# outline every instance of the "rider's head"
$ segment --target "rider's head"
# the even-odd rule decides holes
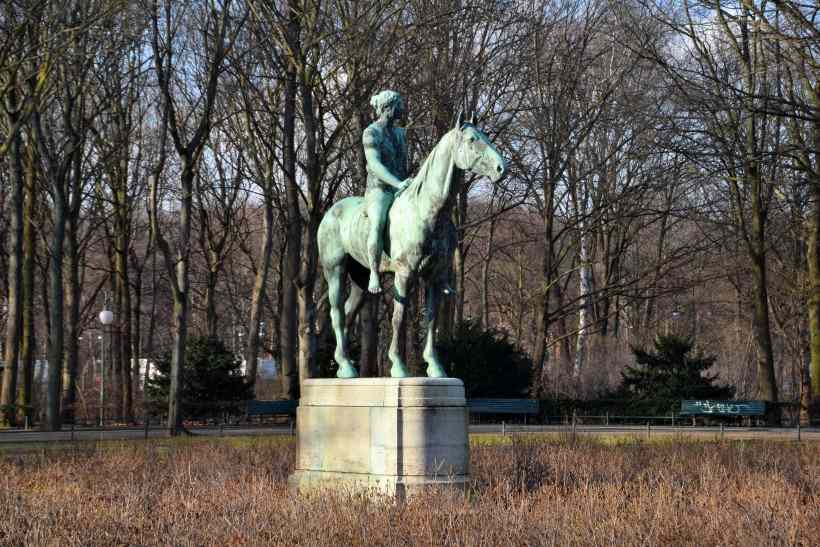
[[[403,102],[401,96],[397,92],[390,90],[385,90],[378,93],[371,98],[370,103],[374,109],[378,118],[381,118],[386,111],[391,119],[398,119],[402,116],[404,108]]]

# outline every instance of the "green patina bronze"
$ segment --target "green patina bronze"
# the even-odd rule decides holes
[[[405,132],[403,128],[394,126],[394,122],[400,120],[404,113],[402,100],[399,94],[393,91],[385,90],[371,98],[371,103],[377,114],[377,120],[364,130],[362,140],[367,166],[367,184],[364,198],[367,217],[371,220],[367,240],[367,264],[370,269],[368,289],[371,293],[379,293],[381,289],[378,264],[383,251],[383,235],[389,209],[396,194],[406,188],[412,180],[407,177],[407,157]]]
[[[454,249],[455,233],[449,218],[454,195],[458,190],[453,183],[453,171],[457,168],[499,181],[506,172],[505,162],[485,134],[471,123],[463,123],[459,114],[455,127],[445,134],[426,159],[415,177],[406,180],[406,139],[403,131],[392,124],[402,117],[403,107],[399,95],[390,91],[377,94],[371,102],[379,118],[365,130],[363,137],[368,173],[366,197],[350,197],[337,202],[325,215],[318,229],[319,254],[329,289],[332,323],[337,345],[334,357],[339,366],[337,377],[352,378],[358,375],[347,353],[345,317],[355,317],[363,302],[365,291],[380,292],[380,272],[394,272],[394,305],[392,323],[393,332],[388,354],[392,377],[404,377],[409,374],[400,355],[398,341],[403,325],[406,298],[411,286],[420,278],[425,282],[425,314],[428,320],[423,358],[428,365],[427,376],[446,377],[433,345],[436,326],[436,299],[446,288],[446,271]],[[347,301],[343,303],[344,283],[348,275],[353,283]]]

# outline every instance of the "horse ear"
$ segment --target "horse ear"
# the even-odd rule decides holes
[[[455,125],[455,129],[460,129],[462,125],[463,119],[463,108],[460,108],[457,117]]]

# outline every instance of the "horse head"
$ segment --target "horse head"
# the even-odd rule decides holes
[[[506,173],[506,164],[501,155],[486,135],[471,122],[462,123],[462,117],[459,113],[455,128],[457,132],[454,159],[455,165],[460,169],[472,172],[480,176],[485,176],[497,183]]]

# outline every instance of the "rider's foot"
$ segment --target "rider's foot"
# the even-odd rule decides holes
[[[371,272],[368,287],[368,291],[373,294],[377,294],[381,293],[381,287],[378,273],[374,272]]]

